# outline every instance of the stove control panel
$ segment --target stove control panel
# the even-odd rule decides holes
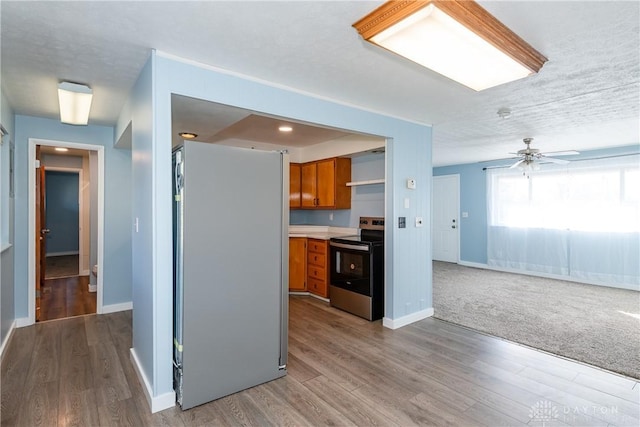
[[[360,217],[359,226],[360,229],[375,230],[384,230],[384,224],[385,220],[384,217]]]

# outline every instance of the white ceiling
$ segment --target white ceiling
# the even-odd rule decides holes
[[[377,1],[302,1],[82,2],[18,2],[1,1],[2,89],[16,113],[58,118],[56,87],[60,79],[89,84],[95,90],[90,124],[113,125],[138,74],[153,49],[351,105],[434,126],[434,165],[465,163],[505,157],[522,146],[522,137],[535,137],[534,145],[544,151],[598,148],[640,143],[640,1],[482,1],[478,2],[550,60],[537,75],[478,93],[364,42],[350,25],[383,2]],[[505,121],[495,114],[501,107],[509,107],[514,115]]]

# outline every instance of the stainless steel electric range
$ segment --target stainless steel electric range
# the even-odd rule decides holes
[[[377,320],[382,318],[384,314],[384,217],[361,217],[359,226],[361,234],[330,239],[330,280],[329,293],[331,306],[341,309],[369,320]]]

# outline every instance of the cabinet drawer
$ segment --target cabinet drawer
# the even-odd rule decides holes
[[[308,251],[315,252],[319,254],[323,254],[326,255],[327,250],[327,246],[326,241],[322,240],[315,240],[309,239],[308,242]]]
[[[308,291],[326,298],[328,297],[327,288],[328,290],[326,281],[318,280],[309,277],[307,285],[307,289]]]
[[[308,265],[308,276],[310,279],[314,279],[321,280],[326,282],[327,276],[326,268],[313,265]]]
[[[324,268],[326,264],[325,265],[326,259],[326,255],[319,253],[312,252],[308,252],[307,255],[307,260],[308,264],[309,264]]]

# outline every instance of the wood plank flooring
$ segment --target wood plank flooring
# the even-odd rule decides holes
[[[44,321],[88,314],[92,314],[96,313],[96,292],[89,292],[88,288],[89,280],[89,276],[74,276],[65,278],[51,279],[47,279],[43,288],[41,288],[41,316],[40,321]]]
[[[1,425],[6,426],[215,426],[232,425],[345,426],[474,425],[584,426],[638,426],[640,422],[640,385],[634,380],[559,358],[434,319],[427,319],[394,331],[383,328],[380,322],[369,322],[330,307],[326,303],[310,297],[292,296],[290,300],[290,323],[288,376],[186,411],[175,407],[152,415],[130,361],[131,333],[131,312],[85,316],[44,323],[16,330],[2,362],[1,375]]]

